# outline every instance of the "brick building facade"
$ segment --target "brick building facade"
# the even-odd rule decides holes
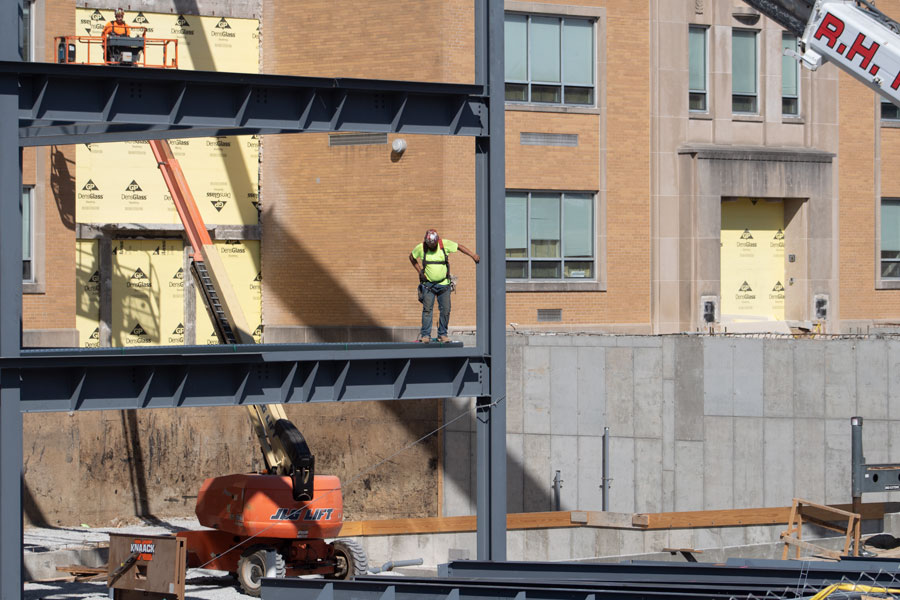
[[[656,333],[706,329],[787,331],[790,326],[837,332],[893,325],[900,305],[900,283],[881,256],[881,235],[894,236],[893,205],[900,191],[891,156],[900,150],[900,130],[874,94],[829,66],[792,75],[780,52],[788,40],[779,26],[732,0],[565,3],[507,0],[506,178],[508,193],[507,319],[520,328]],[[474,249],[474,141],[438,136],[364,136],[310,134],[264,137],[260,164],[262,309],[267,341],[413,339],[420,314],[407,255],[429,226]],[[199,14],[259,14],[262,73],[460,82],[473,80],[473,6],[469,0],[389,3],[259,2],[197,4]],[[25,284],[24,323],[27,343],[72,345],[78,298],[71,276],[74,253],[74,150],[68,146],[24,151],[23,184],[34,187],[33,281]],[[768,272],[743,276],[751,254],[723,249],[736,221],[753,218],[756,205],[769,207],[779,244]],[[52,37],[72,29],[76,4],[69,0],[38,0],[31,3],[35,60],[54,60]],[[459,331],[474,328],[474,265],[456,256],[452,268],[461,280],[450,325]],[[173,12],[169,2],[149,0],[132,9]],[[409,144],[402,156],[392,152],[390,142],[401,137]],[[887,14],[900,14],[900,1],[879,6]]]

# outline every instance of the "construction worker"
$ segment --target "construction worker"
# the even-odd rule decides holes
[[[109,34],[120,36],[130,36],[131,30],[130,26],[124,22],[124,10],[120,7],[115,10],[115,20],[107,23],[104,28],[101,35],[103,40],[104,47],[106,50],[106,60],[110,62],[119,62],[120,52],[115,49],[110,49],[108,40]]]
[[[439,309],[438,334],[437,342],[449,342],[448,328],[451,305],[450,296],[453,288],[450,277],[448,253],[459,251],[469,256],[477,264],[480,260],[479,256],[464,246],[448,239],[441,239],[436,230],[430,228],[425,234],[423,242],[415,246],[409,256],[410,261],[418,273],[420,282],[419,287],[419,300],[423,303],[422,324],[417,341],[427,343],[431,341],[434,302],[437,297]],[[422,260],[421,266],[417,260]]]

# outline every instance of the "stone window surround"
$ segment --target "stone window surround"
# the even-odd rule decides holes
[[[758,114],[728,112],[731,116],[731,120],[737,122],[765,122],[766,110],[766,94],[768,79],[766,71],[767,62],[766,53],[769,49],[769,37],[773,33],[769,28],[758,26],[755,22],[746,20],[747,16],[742,14],[733,14],[733,22],[728,31],[736,29],[757,31],[759,36],[757,45],[758,59],[758,100],[759,110]],[[801,68],[799,72],[798,89],[798,101],[799,115],[780,115],[783,124],[805,124],[805,100],[804,87],[809,84],[810,71]],[[712,55],[716,46],[713,38],[717,26],[704,12],[693,16],[687,24],[706,27],[708,31],[707,42],[707,57],[708,65],[714,63]],[[714,108],[716,102],[713,79],[714,74],[710,72],[707,84],[707,111],[688,111],[687,117],[694,120],[713,120],[717,117]],[[781,30],[778,29],[778,47],[781,47]],[[729,95],[728,101],[730,106],[732,97]]]
[[[506,292],[603,292],[607,291],[607,264],[606,257],[607,241],[605,196],[596,191],[522,189],[516,188],[507,191],[532,193],[545,191],[552,193],[592,193],[594,197],[595,254],[594,259],[596,276],[589,281],[569,280],[563,279],[556,281],[526,280],[506,280]]]
[[[606,8],[521,1],[523,0],[506,0],[504,4],[504,11],[511,12],[544,15],[590,18],[596,20],[595,27],[596,53],[595,60],[595,107],[584,106],[550,105],[531,103],[518,103],[506,102],[505,107],[507,111],[570,113],[575,114],[605,114],[605,87],[606,73],[604,55],[601,51],[600,40],[605,39],[606,23]]]
[[[719,252],[722,197],[747,197],[799,199],[803,201],[808,259],[805,269],[806,291],[802,304],[800,321],[809,320],[814,294],[825,293],[831,297],[831,315],[836,315],[837,291],[835,274],[822,272],[823,265],[831,265],[831,256],[835,251],[831,213],[834,201],[830,173],[834,158],[833,154],[816,150],[718,146],[702,144],[679,147],[678,154],[687,159],[680,168],[685,180],[684,191],[690,190],[690,198],[685,207],[692,215],[685,213],[684,218],[691,222],[691,260],[687,263],[693,270],[682,275],[682,279],[693,281],[690,296],[680,299],[685,303],[684,326],[692,329],[698,326],[701,296],[720,296]],[[766,168],[790,171],[790,177],[756,177],[753,172],[767,164]]]

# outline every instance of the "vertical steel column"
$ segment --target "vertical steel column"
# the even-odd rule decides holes
[[[861,509],[864,477],[866,469],[865,458],[863,452],[863,440],[862,435],[863,417],[856,416],[851,418],[851,478],[852,512],[859,513]]]
[[[18,77],[13,74],[0,76],[0,157],[0,357],[17,357],[21,350],[22,274],[21,154],[18,143]],[[21,505],[22,427],[18,371],[0,370],[0,489],[4,490],[0,496],[0,600],[18,600],[22,595],[22,518]],[[0,2],[0,60],[13,61],[21,60],[20,47],[23,10],[21,0]]]
[[[475,0],[475,78],[489,96],[489,137],[476,137],[476,235],[479,251],[485,258],[486,264],[479,269],[477,300],[477,345],[480,351],[490,357],[490,397],[479,397],[476,416],[477,446],[477,555],[480,560],[506,560],[506,411],[505,276],[505,173],[504,74],[503,51],[504,17],[503,0]]]

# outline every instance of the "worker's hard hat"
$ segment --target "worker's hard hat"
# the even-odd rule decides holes
[[[437,243],[439,238],[437,231],[433,229],[428,229],[425,234],[425,241],[428,245],[432,245]]]
[[[124,9],[120,7],[115,10],[115,16],[124,16]]]

